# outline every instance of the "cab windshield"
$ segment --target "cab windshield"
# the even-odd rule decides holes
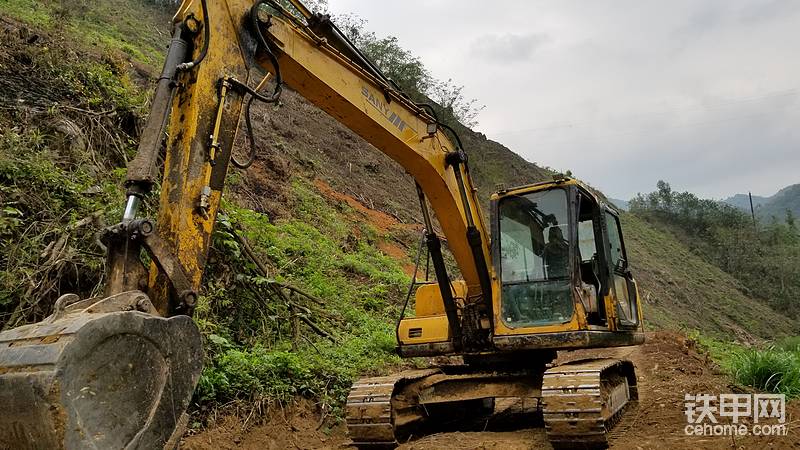
[[[574,311],[570,288],[569,259],[570,248],[567,191],[559,188],[503,198],[499,204],[499,218],[503,321],[510,327],[536,326],[569,321]]]

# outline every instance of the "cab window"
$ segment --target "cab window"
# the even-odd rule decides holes
[[[615,269],[624,269],[627,263],[625,255],[623,243],[621,237],[620,227],[618,218],[608,212],[605,212],[606,220],[606,224],[608,232],[609,245],[611,264]]]
[[[570,289],[570,239],[567,191],[559,188],[503,198],[499,204],[499,229],[502,288],[502,306],[503,320],[509,327],[532,326],[566,322],[572,317],[573,305]]]

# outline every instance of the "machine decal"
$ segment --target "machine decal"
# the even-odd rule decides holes
[[[396,113],[392,112],[388,104],[380,100],[377,96],[372,93],[368,87],[362,85],[362,94],[368,102],[384,116],[391,123],[402,132],[406,130],[407,128],[416,134],[415,130],[407,125]]]

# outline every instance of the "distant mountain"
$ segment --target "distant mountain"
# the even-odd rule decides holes
[[[774,216],[781,220],[785,219],[786,210],[791,210],[795,218],[800,216],[800,183],[787,187],[781,190],[773,196],[765,203],[759,206],[757,210],[757,214],[764,219],[770,219]]]
[[[786,209],[791,210],[795,217],[800,217],[800,184],[795,184],[782,189],[774,195],[769,197],[753,196],[753,203],[757,216],[763,220],[770,220],[773,216],[781,220],[785,219]],[[737,194],[722,201],[750,213],[750,206],[747,194]]]
[[[750,206],[748,194],[737,194],[722,201],[723,202],[740,209],[745,210],[748,212],[750,211]],[[767,202],[770,197],[753,196],[753,206],[757,207]]]
[[[627,211],[629,210],[629,202],[627,201],[613,198],[609,198],[609,200],[613,205],[622,210]]]

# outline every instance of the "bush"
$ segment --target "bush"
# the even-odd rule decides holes
[[[775,348],[766,349],[748,349],[734,353],[730,361],[730,369],[736,382],[744,385],[751,386],[763,391],[784,394],[789,398],[800,397],[800,353]]]
[[[284,351],[269,351],[261,346],[249,350],[227,349],[213,358],[212,365],[205,369],[198,386],[197,396],[202,400],[225,400],[235,398],[245,398],[252,401],[262,398],[284,402],[288,401],[297,395],[314,395],[315,378],[312,374],[309,364],[296,354]]]
[[[0,255],[0,329],[37,321],[49,314],[54,301],[61,293],[73,292],[85,298],[97,293],[104,265],[103,251],[96,243],[95,234],[121,217],[123,201],[122,182],[125,173],[124,162],[132,154],[138,114],[147,98],[112,60],[96,61],[79,52],[65,49],[48,41],[31,44],[10,34],[0,57],[0,77],[7,88],[0,96],[0,103],[17,105],[0,111]],[[20,70],[19,61],[26,61],[29,67]]]

